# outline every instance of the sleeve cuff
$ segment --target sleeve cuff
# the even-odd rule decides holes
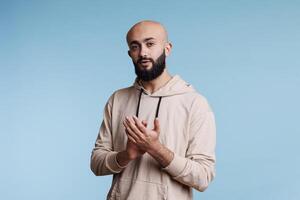
[[[174,158],[173,159],[168,166],[167,166],[161,169],[169,173],[171,176],[176,177],[180,175],[184,170],[186,166],[187,162],[187,159],[183,157],[181,157],[176,154],[174,154]]]
[[[106,159],[105,158],[107,168],[111,171],[115,173],[119,173],[120,172],[125,168],[126,168],[127,164],[126,166],[120,166],[117,161],[116,158],[118,152],[111,152],[107,154]]]

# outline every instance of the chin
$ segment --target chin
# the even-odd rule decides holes
[[[152,68],[152,64],[150,64],[146,66],[141,65],[140,68],[140,69],[145,70],[151,70]]]

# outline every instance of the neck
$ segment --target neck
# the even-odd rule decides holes
[[[152,94],[153,93],[162,87],[172,78],[170,74],[168,72],[166,68],[165,68],[163,72],[160,76],[153,80],[149,81],[142,81],[141,79],[141,82],[143,86],[145,89],[146,90]]]

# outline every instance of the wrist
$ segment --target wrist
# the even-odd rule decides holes
[[[160,140],[158,140],[154,142],[147,151],[150,155],[157,154],[163,146],[159,141]]]
[[[124,153],[124,157],[126,157],[126,159],[130,161],[134,160],[138,157],[137,153],[133,153],[127,150],[125,150]]]
[[[154,145],[153,145],[151,149],[149,149],[148,153],[156,160],[157,160],[159,164],[163,167],[165,167],[169,165],[173,159],[174,157],[174,153],[162,144],[159,142]]]
[[[132,160],[126,151],[122,151],[118,153],[117,152],[116,159],[116,160],[119,166],[124,167]]]

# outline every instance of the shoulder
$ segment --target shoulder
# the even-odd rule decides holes
[[[203,113],[212,111],[211,108],[211,107],[207,99],[204,95],[199,92],[195,90],[195,91],[190,93],[191,103],[191,111],[195,111]]]
[[[123,101],[129,98],[129,96],[133,94],[134,93],[136,89],[132,86],[128,87],[122,88],[121,89],[115,90],[109,98],[108,102],[110,102],[112,104],[116,103],[116,101],[119,102],[119,101]]]
[[[132,86],[128,87],[127,87],[119,89],[113,92],[112,96],[114,96],[114,98],[123,98],[130,95],[135,92],[136,89]]]

